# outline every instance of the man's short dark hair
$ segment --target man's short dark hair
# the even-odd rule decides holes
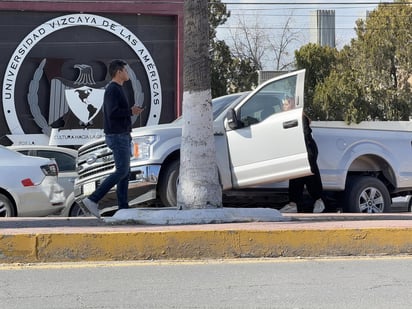
[[[116,75],[117,71],[122,70],[127,64],[125,61],[118,59],[114,60],[109,64],[109,74],[111,78],[112,78]]]

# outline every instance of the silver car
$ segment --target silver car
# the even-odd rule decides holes
[[[26,155],[48,158],[56,160],[59,170],[58,183],[64,188],[66,199],[65,204],[65,208],[62,213],[63,216],[78,216],[83,215],[83,211],[74,200],[73,195],[73,190],[74,182],[77,176],[76,167],[77,150],[65,147],[42,145],[20,145],[16,146],[10,146],[9,148]]]
[[[58,173],[58,168],[56,162],[50,159],[27,156],[0,145],[0,216],[4,217],[23,216],[27,217],[36,216],[45,216],[61,212],[64,206],[65,196],[63,187],[57,183]]]

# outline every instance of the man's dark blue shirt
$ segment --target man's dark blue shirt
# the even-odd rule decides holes
[[[127,99],[121,85],[120,85],[115,82],[110,82],[105,89],[103,106],[104,122],[104,134],[115,134],[126,133],[131,132],[132,127],[131,120],[131,109]]]

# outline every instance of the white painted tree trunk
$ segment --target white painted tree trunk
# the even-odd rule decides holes
[[[211,93],[209,89],[204,91],[188,92],[184,92],[183,99],[184,104],[183,113],[184,122],[182,136],[180,171],[177,199],[178,208],[180,209],[221,207],[222,199],[222,193],[218,178],[215,146],[213,134],[213,127],[211,107]]]
[[[180,160],[180,172],[177,193],[177,209],[208,208],[222,207],[222,191],[219,183],[216,160],[216,153],[213,132],[213,125],[211,99],[211,87],[208,31],[209,33],[208,14],[208,0],[185,0],[184,71],[184,89],[182,107],[183,124]]]

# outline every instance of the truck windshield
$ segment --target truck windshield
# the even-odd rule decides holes
[[[218,97],[212,99],[212,104],[213,120],[215,120],[221,113],[225,111],[228,106],[235,101],[240,100],[247,96],[250,92],[241,92],[239,93],[231,94]],[[179,118],[178,118],[173,122],[180,122],[182,119],[181,115]]]

